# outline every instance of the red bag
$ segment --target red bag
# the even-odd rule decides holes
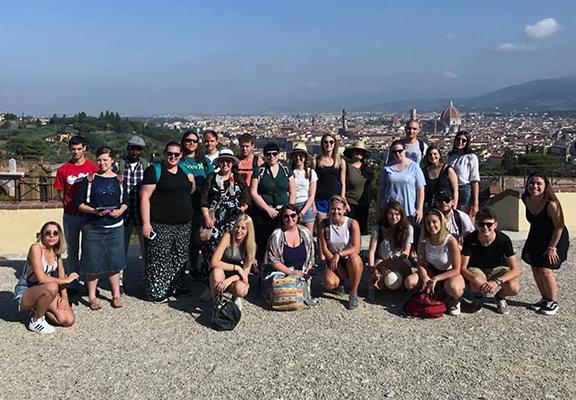
[[[405,311],[408,316],[429,319],[441,318],[447,310],[445,302],[441,299],[429,295],[425,293],[418,293],[411,297],[405,307]]]

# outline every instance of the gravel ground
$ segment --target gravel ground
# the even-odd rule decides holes
[[[317,306],[298,312],[286,313],[266,311],[255,295],[245,301],[242,321],[233,332],[216,332],[207,327],[202,311],[211,307],[194,296],[162,304],[152,304],[141,300],[142,260],[130,257],[128,276],[132,289],[124,298],[125,308],[114,311],[107,302],[99,312],[90,312],[84,300],[75,307],[78,322],[71,328],[58,328],[55,335],[43,336],[28,332],[25,327],[26,315],[17,311],[12,299],[16,270],[21,268],[22,262],[0,260],[0,352],[5,355],[0,362],[0,399],[58,398],[103,399],[233,398],[238,399],[384,399],[569,399],[576,398],[576,339],[575,299],[569,287],[575,287],[574,252],[571,248],[570,259],[558,273],[560,313],[554,317],[539,316],[525,307],[539,298],[530,271],[523,266],[521,294],[511,302],[512,310],[508,316],[497,315],[489,303],[481,313],[431,320],[417,320],[398,316],[406,298],[396,294],[382,295],[373,303],[362,301],[358,309],[349,312],[345,307],[346,297],[326,294]],[[514,241],[516,249],[521,249],[522,241]],[[109,291],[102,290],[103,297],[110,298]],[[203,288],[198,284],[193,284],[197,293]],[[362,284],[360,295],[367,289]]]

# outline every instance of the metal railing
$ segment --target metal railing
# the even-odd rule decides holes
[[[56,177],[50,176],[27,175],[22,177],[4,177],[0,179],[0,186],[2,193],[0,201],[22,202],[23,201],[38,201],[45,202],[58,200],[58,193],[53,185]]]

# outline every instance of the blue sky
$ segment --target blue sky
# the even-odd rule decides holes
[[[5,2],[0,13],[0,111],[32,114],[75,113],[81,110],[93,115],[107,109],[127,115],[214,113],[255,113],[273,110],[307,110],[351,108],[390,101],[418,98],[457,97],[479,95],[505,86],[535,79],[560,77],[576,73],[576,2],[568,0],[396,1],[221,1],[203,2],[181,1],[91,1],[51,1]]]

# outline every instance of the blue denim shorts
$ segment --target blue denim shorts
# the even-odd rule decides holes
[[[302,218],[300,222],[305,223],[312,222],[316,219],[315,218],[314,212],[312,207],[310,207],[306,212]],[[301,210],[304,206],[306,202],[299,202],[301,203],[296,203],[297,210]]]
[[[329,200],[325,200],[317,199],[315,201],[316,208],[318,212],[325,214],[327,214],[329,209]]]
[[[458,206],[471,206],[473,203],[471,186],[468,182],[468,184],[460,185],[458,188],[458,192],[459,196],[458,201]]]

